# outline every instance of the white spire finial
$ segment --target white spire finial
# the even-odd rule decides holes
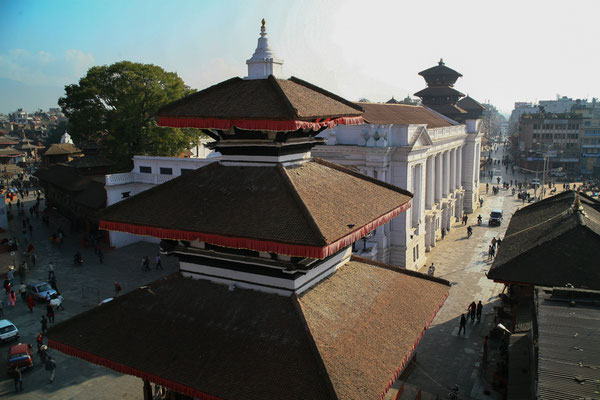
[[[71,137],[68,132],[65,131],[65,132],[62,136],[60,140],[61,145],[62,144],[67,143],[73,144],[73,141]]]
[[[269,75],[273,75],[276,77],[281,77],[283,60],[277,59],[269,46],[264,19],[262,19],[261,32],[257,47],[252,57],[248,60],[246,62],[248,66],[248,76],[244,79],[266,79]]]

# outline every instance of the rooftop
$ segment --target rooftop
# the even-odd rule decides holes
[[[358,103],[363,107],[364,111],[363,117],[365,121],[370,124],[426,124],[428,128],[436,128],[459,125],[459,124],[438,113],[426,107],[421,106],[400,104],[362,103]]]
[[[561,287],[569,284],[579,288],[600,289],[600,270],[596,267],[598,263],[598,249],[600,245],[600,203],[588,196],[571,191],[566,191],[518,210],[511,219],[501,246],[488,274],[488,278],[502,282]],[[578,198],[581,205],[575,205]]]
[[[362,107],[295,77],[288,79],[278,79],[270,76],[266,79],[247,80],[236,77],[220,83],[171,103],[158,110],[159,126],[190,127],[212,129],[229,129],[233,127],[252,130],[290,131],[306,128],[318,129],[323,126],[333,127],[336,123],[353,124],[362,123]]]
[[[91,362],[146,379],[192,397],[212,396],[223,399],[346,399],[381,398],[389,388],[395,372],[402,369],[419,342],[421,336],[448,295],[449,283],[443,280],[354,258],[301,296],[285,297],[252,290],[233,288],[202,280],[194,280],[175,275],[140,288],[52,327],[48,333],[50,347]]]
[[[340,166],[318,160],[291,165],[255,166],[224,165],[217,162],[195,170],[111,206],[104,211],[100,225],[104,229],[154,236],[160,238],[192,241],[196,239],[221,246],[315,258],[324,258],[338,251],[406,210],[410,205],[411,193],[399,188],[360,174]]]
[[[562,289],[538,289],[537,314],[538,336],[538,399],[591,399],[598,397],[598,370],[600,366],[600,338],[597,331],[600,326],[600,292]]]

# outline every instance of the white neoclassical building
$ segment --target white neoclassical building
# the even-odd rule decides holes
[[[364,119],[369,124],[357,126],[340,126],[324,131],[319,135],[327,139],[327,144],[314,147],[312,155],[349,167],[369,176],[409,190],[415,195],[409,210],[377,230],[371,239],[356,242],[355,250],[360,251],[362,246],[367,245],[367,255],[380,261],[416,270],[426,263],[425,252],[430,250],[441,237],[442,228],[449,230],[452,222],[462,217],[464,212],[471,213],[478,207],[480,143],[480,119],[466,120],[462,125],[426,107],[400,104],[359,103],[364,109]]]

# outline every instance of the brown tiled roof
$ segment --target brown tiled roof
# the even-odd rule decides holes
[[[53,155],[61,155],[77,153],[81,153],[81,150],[76,147],[72,144],[68,143],[61,143],[57,144],[52,144],[43,154],[44,156]]]
[[[9,147],[8,148],[0,149],[0,157],[14,157],[22,155],[24,155],[24,153],[22,151]]]
[[[495,260],[487,277],[498,281],[560,287],[570,284],[577,288],[600,289],[600,270],[598,266],[598,250],[600,246],[600,203],[584,194],[578,194],[585,214],[573,212],[572,207],[577,194],[572,191],[567,191],[518,210],[512,217]]]
[[[441,280],[429,280],[418,274],[361,259],[354,259],[341,268],[333,275],[299,297],[300,306],[309,329],[334,388],[339,399],[378,399],[386,392],[395,373],[413,352],[423,332],[433,318],[449,292],[449,282]]]
[[[82,157],[77,157],[67,164],[75,168],[86,168],[103,167],[107,167],[115,165],[115,163],[98,154],[89,154],[91,155],[86,155]]]
[[[441,61],[438,65],[427,69],[420,72],[418,74],[424,77],[443,75],[462,77],[462,74],[448,67]]]
[[[487,109],[487,108],[480,103],[469,96],[467,96],[457,101],[457,106],[458,106],[464,110],[469,111],[483,111]]]
[[[322,160],[316,160],[298,165],[265,167],[229,166],[213,163],[186,174],[108,207],[103,214],[102,221],[131,225],[134,231],[139,226],[202,234],[208,234],[306,246],[325,247],[355,232],[393,211],[405,210],[412,195],[407,191]],[[269,249],[246,247],[254,250],[265,251],[276,251]],[[159,236],[165,239],[181,239],[174,236]],[[205,238],[209,243],[222,244]]]
[[[236,77],[220,83],[171,103],[158,110],[158,117],[185,117],[227,119],[262,119],[285,120],[303,120],[308,121],[320,118],[331,118],[347,116],[359,116],[363,113],[360,107],[340,97],[294,77],[288,80],[278,79],[271,76],[267,79],[247,80]]]
[[[448,116],[458,116],[462,114],[466,114],[467,112],[456,105],[449,104],[446,104],[442,105],[427,105],[425,106],[441,114]]]
[[[457,123],[425,107],[412,105],[398,104],[364,103],[360,103],[364,109],[364,113],[363,117],[367,123],[374,124],[426,124],[428,128],[436,128],[457,125]]]
[[[13,139],[2,136],[0,136],[0,144],[5,145],[13,145],[18,143],[18,141],[14,140]]]
[[[355,399],[378,398],[384,393],[397,370],[413,351],[423,332],[448,294],[449,286],[446,281],[430,279],[398,269],[352,261],[298,298],[282,296],[238,288],[230,290],[225,285],[175,276],[142,287],[52,327],[48,333],[50,347],[121,372],[143,377],[194,397],[204,394],[224,399]]]
[[[415,96],[422,97],[448,96],[456,96],[461,97],[465,95],[451,87],[443,86],[430,86],[414,94]]]

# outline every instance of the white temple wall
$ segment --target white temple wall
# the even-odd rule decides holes
[[[466,212],[472,212],[471,208],[477,201],[479,171],[478,152],[479,139],[477,134],[467,134],[467,130],[478,130],[478,121],[472,121],[468,127],[464,125],[425,130],[433,144],[425,144],[416,140],[424,125],[400,125],[338,126],[333,130],[324,131],[321,136],[336,144],[314,147],[312,155],[349,167],[367,175],[411,191],[415,195],[410,209],[378,230],[370,241],[378,244],[377,260],[416,270],[426,264],[425,252],[430,250],[441,237],[441,227],[447,229]],[[388,147],[381,147],[383,138],[388,141]]]

